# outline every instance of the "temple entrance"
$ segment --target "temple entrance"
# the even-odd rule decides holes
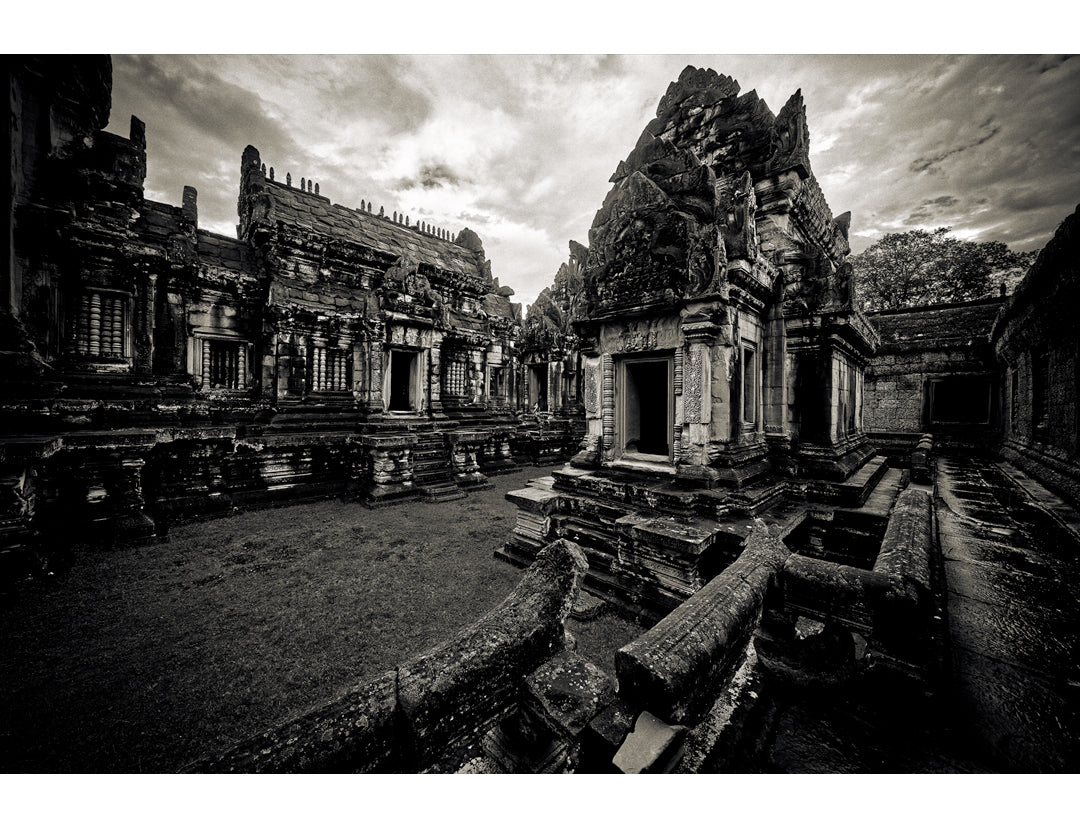
[[[529,397],[535,411],[548,411],[548,364],[542,364],[529,366]]]
[[[672,358],[661,358],[624,359],[619,361],[618,392],[618,444],[623,455],[647,455],[649,459],[671,460],[671,438],[673,426]]]
[[[389,371],[389,396],[388,407],[389,411],[406,412],[416,411],[417,407],[417,395],[416,391],[417,379],[418,353],[413,351],[392,350],[390,354]]]

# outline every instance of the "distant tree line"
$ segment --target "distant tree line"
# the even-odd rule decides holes
[[[978,299],[998,294],[1004,282],[1008,293],[1014,289],[1035,259],[1037,252],[1015,252],[999,241],[979,242],[966,241],[950,236],[951,228],[943,227],[932,231],[918,230],[888,234],[861,253],[850,258],[855,274],[857,305],[865,310],[875,311]]]

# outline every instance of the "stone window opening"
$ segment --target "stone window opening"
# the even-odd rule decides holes
[[[102,358],[123,359],[128,355],[128,335],[129,298],[126,294],[89,289],[80,296],[75,331],[75,350],[79,355]]]
[[[233,390],[246,388],[247,361],[246,343],[231,340],[211,339],[202,339],[201,379],[203,389],[218,390],[218,389]]]
[[[618,412],[618,444],[624,457],[639,456],[649,460],[672,461],[672,442],[674,407],[672,357],[620,359],[617,382]]]
[[[990,421],[990,406],[991,384],[989,378],[984,376],[955,376],[930,380],[930,422],[934,425],[987,425]]]
[[[348,365],[348,355],[345,349],[319,346],[314,346],[312,357],[312,390],[318,392],[343,392],[349,390]]]
[[[389,389],[388,410],[392,412],[409,413],[417,411],[419,404],[419,392],[418,388],[420,355],[417,351],[392,349],[390,352],[388,384]]]

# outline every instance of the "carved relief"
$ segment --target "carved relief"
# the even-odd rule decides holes
[[[699,346],[695,346],[690,349],[684,372],[683,383],[684,417],[687,423],[703,423],[702,412],[702,404],[704,393],[704,382],[703,349]]]

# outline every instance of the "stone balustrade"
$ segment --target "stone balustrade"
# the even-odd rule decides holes
[[[647,710],[666,721],[682,724],[694,722],[714,703],[717,691],[734,673],[757,626],[768,591],[775,585],[784,562],[792,554],[781,541],[770,536],[763,522],[757,520],[738,559],[643,635],[615,653],[620,696],[637,708]]]

